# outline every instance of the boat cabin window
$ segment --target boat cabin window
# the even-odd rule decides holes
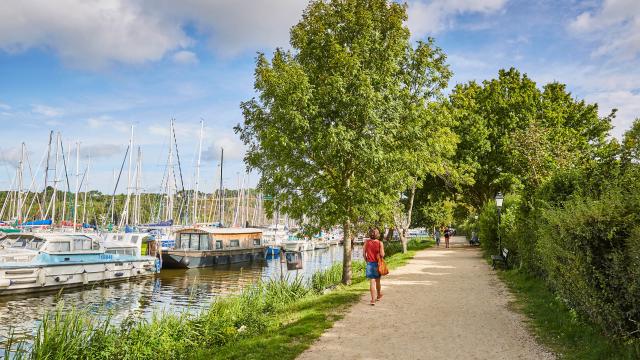
[[[253,242],[254,246],[260,246],[261,244],[261,239],[253,239]]]
[[[46,242],[42,239],[33,237],[32,235],[9,235],[5,240],[4,245],[8,246],[12,248],[18,248],[34,250],[39,250],[42,245]]]
[[[65,252],[70,252],[71,250],[71,242],[69,241],[60,241],[58,242],[51,242],[47,245],[47,249],[48,251],[53,253],[58,252],[64,253]]]
[[[180,233],[180,244],[179,248],[186,250],[210,250],[209,236],[208,234],[188,233]]]
[[[221,250],[223,247],[223,241],[221,240],[216,240],[215,243],[216,245],[215,246],[216,250]]]
[[[138,237],[138,235],[135,235],[131,236],[130,242],[133,244],[137,244],[136,243],[138,240],[139,235]]]
[[[239,240],[230,240],[230,245],[228,246],[233,247],[239,247]]]
[[[208,234],[200,234],[199,239],[199,249],[202,250],[210,250]]]
[[[118,248],[116,249],[110,249],[106,251],[107,254],[124,255],[133,256],[134,254],[134,249],[130,248]]]
[[[73,238],[74,246],[74,250],[78,251],[85,250],[92,250],[93,248],[93,243],[91,238],[84,236],[74,236]]]

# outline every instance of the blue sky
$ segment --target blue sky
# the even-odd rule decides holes
[[[275,46],[287,46],[289,28],[299,20],[307,1],[288,0],[235,1],[231,0],[187,0],[178,2],[167,0],[66,0],[52,1],[24,0],[4,4],[0,11],[0,188],[8,188],[13,177],[22,141],[26,143],[34,173],[45,150],[50,130],[61,132],[66,144],[81,142],[82,169],[91,157],[89,187],[107,191],[113,187],[113,169],[119,167],[133,124],[136,143],[143,149],[143,187],[149,191],[158,191],[166,158],[169,120],[175,118],[184,176],[189,180],[193,175],[200,119],[205,121],[201,190],[214,188],[219,147],[225,147],[225,182],[228,187],[236,187],[238,173],[243,171],[243,147],[231,128],[242,120],[238,104],[253,96],[253,61],[257,51],[271,52]],[[566,83],[575,96],[600,105],[601,114],[606,114],[614,107],[619,109],[613,134],[618,137],[640,113],[640,0],[580,1],[514,0],[410,0],[408,24],[414,41],[432,35],[448,55],[449,63],[455,75],[451,84],[494,77],[499,69],[514,66],[527,74],[540,85],[554,80]]]

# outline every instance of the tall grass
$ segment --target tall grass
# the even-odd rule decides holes
[[[306,281],[299,277],[265,281],[244,289],[240,294],[217,299],[207,308],[196,314],[187,312],[154,314],[150,319],[127,319],[117,326],[110,324],[111,317],[102,318],[97,315],[78,310],[65,310],[60,306],[45,315],[31,344],[10,335],[5,345],[5,357],[14,359],[178,359],[187,358],[196,347],[216,348],[245,337],[259,335],[271,326],[276,314],[295,302],[307,297],[322,293],[327,289],[337,285],[341,282],[342,264],[336,263],[327,269],[315,273],[310,280]],[[353,272],[362,272],[365,267],[363,261],[354,261]]]

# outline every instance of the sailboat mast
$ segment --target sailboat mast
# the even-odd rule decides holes
[[[88,190],[89,174],[89,169],[91,160],[89,158],[89,162],[86,167],[85,172],[85,181],[83,201],[82,220],[82,224],[83,224],[87,223],[86,214],[87,194]]]
[[[224,154],[224,150],[225,149],[221,148],[220,172],[220,185],[219,189],[220,205],[219,210],[220,208],[219,217],[219,225],[222,226],[223,222],[224,203],[223,188],[223,168]]]
[[[60,133],[57,134],[56,143],[55,160],[53,192],[51,199],[52,209],[52,215],[51,219],[52,221],[52,225],[55,225],[56,216],[57,186],[59,180],[58,175],[58,167],[60,147]]]
[[[25,143],[23,142],[21,146],[21,156],[18,168],[18,192],[16,202],[17,206],[16,207],[16,217],[20,225],[22,223],[23,191],[23,172],[25,152]]]
[[[175,177],[173,169],[173,136],[174,126],[172,119],[170,123],[169,146],[168,173],[167,186],[167,203],[166,216],[167,220],[173,219],[173,208],[174,204],[173,193],[173,189]]]
[[[199,185],[200,170],[201,162],[201,157],[203,137],[204,126],[204,122],[205,121],[201,120],[201,124],[199,142],[198,155],[196,167],[195,191],[194,195],[193,206],[193,222],[196,223],[198,222],[198,207]]]
[[[48,179],[50,160],[51,152],[51,148],[53,137],[53,131],[50,131],[50,135],[49,138],[47,151],[46,162],[44,177],[44,187],[41,208],[41,213],[46,206],[47,191]]]
[[[80,150],[80,142],[76,142],[76,187],[74,203],[73,218],[73,226],[75,231],[77,220],[78,198],[79,193],[80,189],[79,190],[80,184],[80,170],[79,166]]]

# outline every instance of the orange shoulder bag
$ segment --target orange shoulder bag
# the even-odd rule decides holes
[[[378,262],[378,273],[382,276],[384,276],[389,274],[389,271],[387,266],[383,258],[378,254],[378,259],[377,264]]]

